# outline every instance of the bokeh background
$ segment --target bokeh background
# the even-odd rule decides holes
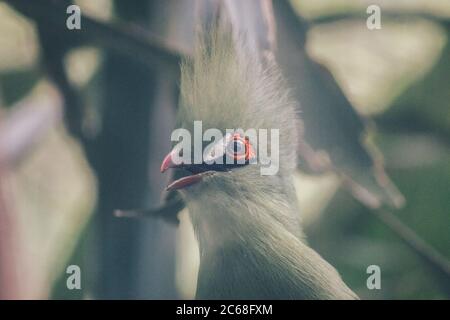
[[[81,30],[68,30],[66,8],[73,2],[61,0],[0,0],[0,298],[76,299],[133,298],[143,299],[192,298],[195,291],[198,251],[186,210],[179,212],[179,225],[161,217],[118,218],[113,215],[115,209],[145,208],[175,216],[179,211],[159,210],[165,206],[163,190],[169,178],[159,173],[159,164],[170,148],[170,134],[175,125],[178,94],[178,62],[192,53],[195,27],[214,16],[218,9],[229,16],[234,28],[247,33],[261,51],[276,49],[275,55],[294,95],[300,101],[305,129],[305,143],[297,147],[300,153],[299,170],[294,178],[304,226],[310,245],[339,270],[344,280],[364,299],[448,299],[450,295],[450,103],[450,2],[446,0],[299,0],[285,1],[189,0],[141,1],[83,0],[73,1],[82,8]],[[81,267],[82,290],[68,290],[66,268],[73,263]],[[382,10],[380,31],[366,28],[367,6],[378,4]],[[370,265],[381,266],[381,290],[368,290],[366,268]]]

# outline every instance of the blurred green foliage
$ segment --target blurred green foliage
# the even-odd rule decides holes
[[[386,171],[406,199],[406,205],[396,212],[400,219],[440,252],[450,259],[450,6],[448,1],[417,1],[395,5],[382,0],[380,4],[388,10],[394,8],[396,12],[423,13],[439,16],[439,21],[416,19],[389,20],[383,16],[384,30],[370,32],[364,29],[365,21],[359,17],[320,24],[312,28],[308,35],[308,52],[330,70],[357,111],[375,126],[369,136],[384,154]],[[80,146],[61,127],[53,129],[18,167],[13,175],[15,198],[21,218],[21,231],[27,244],[25,264],[38,266],[34,282],[28,285],[33,289],[30,297],[50,297],[62,299],[94,298],[101,273],[112,266],[98,265],[93,256],[99,253],[99,239],[93,224],[86,226],[96,204],[97,183],[92,168]],[[310,245],[339,270],[345,280],[363,299],[442,299],[450,297],[450,284],[441,282],[429,267],[367,208],[353,198],[334,175],[319,177],[298,177],[298,187],[300,206],[306,208],[305,226]],[[106,60],[108,69],[116,78],[101,73],[105,62],[88,49],[87,55],[70,53],[64,64],[70,79],[78,86],[86,104],[95,105],[99,114],[104,99],[99,92],[108,84],[117,96],[106,97],[118,109],[110,109],[108,115],[120,123],[130,111],[121,106],[134,99],[137,92],[147,99],[157,88],[157,74],[142,69],[141,65],[130,63],[133,69],[120,70],[124,57],[110,56]],[[37,35],[29,30],[35,28],[32,23],[3,3],[0,7],[0,38],[8,45],[8,50],[0,50],[0,63],[1,115],[23,98],[32,98],[36,88],[41,87],[40,94],[45,94]],[[104,147],[103,161],[119,152],[121,157],[109,171],[100,170],[101,186],[106,192],[109,211],[116,205],[120,191],[131,192],[122,180],[117,184],[117,170],[124,172],[129,169],[124,164],[129,155],[121,153],[127,147],[134,146],[131,156],[143,157],[137,141],[128,144],[109,122],[109,136],[103,136]],[[298,13],[311,19],[349,13],[365,14],[365,8],[357,0],[323,1],[292,1]],[[127,248],[133,244],[125,234],[117,234],[116,243],[127,243],[107,261],[115,261],[114,257],[130,263],[127,279],[132,279],[130,292],[138,292],[134,271],[147,267],[148,261],[139,256],[148,244],[143,243],[131,253]],[[84,282],[82,291],[68,291],[65,286],[65,266],[72,264],[83,265]],[[89,1],[77,2],[92,15],[106,22],[114,16],[112,1],[104,0],[96,5]],[[189,241],[192,231],[181,225],[183,237],[179,237],[179,265],[195,265],[195,261],[183,259],[181,255],[195,252],[195,244]],[[382,290],[366,289],[366,267],[372,264],[380,265],[382,272]],[[137,114],[131,119],[143,121],[141,131],[129,131],[136,124],[122,121],[121,131],[142,136],[144,140],[147,112],[142,118]],[[195,288],[187,281],[181,285],[182,297],[189,297]],[[147,177],[133,166],[135,178],[134,182],[144,184]],[[147,201],[143,195],[133,201],[123,193],[127,205]],[[124,10],[122,21],[135,14],[144,19],[138,12]],[[132,222],[128,234],[140,229],[140,224]],[[125,74],[135,81],[123,84],[121,77]],[[94,134],[101,132],[103,123],[99,119]],[[122,142],[122,150],[114,150],[116,141]],[[146,163],[141,159],[139,170],[145,171]],[[149,86],[137,86],[143,78]],[[148,110],[142,100],[141,111]],[[11,33],[11,22],[15,31]]]

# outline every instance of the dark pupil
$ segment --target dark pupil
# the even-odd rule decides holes
[[[234,141],[233,148],[234,153],[239,154],[244,152],[244,146],[242,142],[240,141]]]

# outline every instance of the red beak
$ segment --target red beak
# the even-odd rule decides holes
[[[164,159],[161,165],[160,169],[161,173],[165,172],[167,169],[177,167],[177,166],[173,161],[172,156],[172,152],[170,152]]]
[[[196,174],[183,177],[175,181],[174,181],[166,187],[166,191],[181,189],[197,183],[203,180],[203,174],[199,173],[201,174]]]
[[[166,190],[172,190],[181,189],[197,183],[201,181],[205,175],[210,175],[214,173],[210,171],[205,171],[207,172],[202,172],[185,176],[173,182],[167,186]],[[163,172],[170,168],[176,168],[184,166],[183,163],[179,164],[175,163],[173,159],[173,155],[174,151],[172,151],[163,159],[160,170]]]

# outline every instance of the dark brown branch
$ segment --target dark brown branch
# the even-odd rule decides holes
[[[81,30],[68,30],[66,27],[66,20],[68,16],[66,13],[66,7],[62,2],[45,0],[36,1],[22,0],[4,0],[21,13],[35,20],[41,21],[54,26],[55,30],[64,36],[66,42],[74,46],[88,44],[102,47],[131,56],[147,64],[157,64],[172,68],[177,68],[181,57],[190,54],[186,49],[178,47],[139,27],[130,25],[124,26],[111,25],[106,23],[100,22],[82,13]]]
[[[114,211],[114,216],[121,218],[160,218],[172,224],[179,225],[178,213],[185,207],[185,203],[178,193],[172,191],[165,194],[165,198],[162,204],[155,208],[146,209],[130,210],[121,210],[119,209]]]

